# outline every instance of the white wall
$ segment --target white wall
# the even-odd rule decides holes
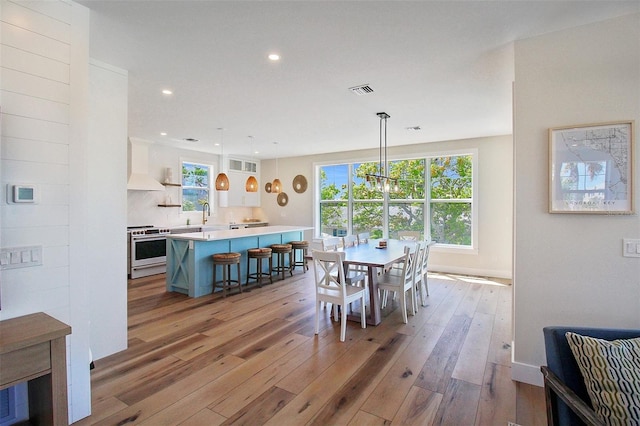
[[[82,156],[87,134],[88,23],[90,14],[86,8],[73,3],[59,1],[45,2],[19,2],[1,1],[2,29],[2,100],[2,247],[38,245],[43,247],[42,266],[2,271],[2,308],[0,318],[5,319],[41,311],[71,325],[72,333],[67,339],[70,419],[76,419],[88,414],[90,409],[90,388],[88,364],[88,316],[85,307],[87,303],[81,258],[86,202],[77,195],[84,194],[82,176],[86,174],[81,163],[71,164]],[[4,189],[9,182],[36,183],[40,191],[40,203],[35,205],[7,205]]]
[[[165,203],[165,197],[170,196],[173,203],[180,203],[180,188],[168,186],[164,191],[127,191],[127,226],[150,225],[165,227],[172,227],[186,225],[186,220],[190,219],[191,224],[202,224],[202,212],[182,212],[179,207],[158,207],[158,204]],[[171,147],[156,143],[151,143],[149,149],[149,175],[160,182],[164,182],[165,170],[168,166],[172,169],[173,181],[178,184],[181,180],[181,161],[187,161],[200,162],[213,165],[215,175],[219,170],[219,155]],[[216,196],[207,224],[228,223],[232,221],[240,222],[245,218],[252,218],[269,219],[261,215],[259,209],[240,207],[220,207]]]
[[[126,226],[127,116],[128,72],[91,59],[89,74],[90,103],[89,140],[86,157],[87,179],[87,205],[88,210],[86,238],[87,244],[87,282],[89,286],[91,351],[94,361],[127,348],[127,273],[126,254],[127,244],[125,230]]]
[[[2,0],[0,6],[2,31],[1,50],[2,160],[1,223],[1,247],[43,246],[42,266],[2,271],[0,320],[42,311],[72,326],[72,333],[67,339],[67,353],[70,423],[91,414],[91,398],[89,364],[90,344],[94,344],[99,357],[126,348],[126,244],[125,237],[126,197],[126,74],[103,65],[89,70],[89,9],[69,1],[43,1],[17,2]],[[40,191],[40,203],[33,205],[7,205],[5,187],[10,182],[35,183]]]
[[[485,276],[510,278],[512,271],[512,182],[513,174],[512,139],[510,135],[491,137],[410,145],[398,147],[388,147],[388,159],[444,154],[453,150],[478,149],[478,169],[475,176],[478,181],[478,247],[477,253],[457,253],[434,248],[430,254],[430,269],[444,272],[470,274]],[[276,194],[269,194],[264,191],[264,183],[276,177],[276,161],[262,161],[260,187],[262,209],[272,224],[287,225],[313,225],[314,209],[314,164],[325,164],[354,161],[378,161],[378,149],[312,156],[278,159],[278,175],[289,198],[288,204],[282,208],[276,203]],[[300,195],[293,190],[292,181],[297,174],[303,174],[308,180],[308,190]],[[314,236],[311,231],[304,236],[308,239]]]
[[[548,128],[620,120],[634,120],[640,124],[640,14],[637,14],[516,42],[515,50],[516,79],[515,114],[515,266],[514,289],[514,362],[512,373],[516,380],[541,384],[539,366],[545,363],[542,327],[549,325],[576,325],[610,327],[640,327],[640,258],[622,258],[622,238],[640,238],[640,221],[637,214],[629,216],[548,214]],[[636,160],[635,189],[636,206],[639,199],[640,175]]]

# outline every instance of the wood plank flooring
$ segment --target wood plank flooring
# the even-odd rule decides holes
[[[328,310],[321,310],[321,334],[314,335],[314,286],[312,273],[297,270],[293,277],[224,298],[217,295],[194,299],[165,291],[164,274],[129,281],[129,349],[96,361],[92,374],[92,415],[75,425],[298,425],[506,425],[511,422],[525,426],[546,425],[543,389],[511,381],[510,356],[511,316],[511,286],[507,283],[472,277],[430,274],[428,304],[403,325],[397,302],[388,304],[381,325],[362,329],[359,323],[348,322],[346,342],[339,342],[339,323],[331,322]]]

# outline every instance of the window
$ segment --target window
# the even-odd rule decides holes
[[[331,236],[339,236],[346,235],[346,231],[348,227],[348,216],[347,211],[349,195],[347,182],[348,172],[350,165],[345,164],[343,165],[327,166],[320,169],[320,202],[321,234]]]
[[[441,244],[468,247],[473,246],[473,168],[474,156],[470,154],[389,161],[388,175],[398,180],[398,186],[387,193],[373,187],[366,181],[365,176],[379,172],[377,162],[327,165],[318,167],[319,179],[319,227],[321,235],[332,236],[370,232],[373,238],[401,238],[412,236],[422,239],[430,237]]]
[[[472,156],[462,156],[442,157],[430,159],[430,208],[431,216],[430,221],[432,238],[440,243],[445,244],[468,246],[472,246],[472,201],[473,191],[472,168]]]
[[[204,202],[210,203],[211,183],[212,167],[208,165],[182,161],[182,211],[202,211]]]

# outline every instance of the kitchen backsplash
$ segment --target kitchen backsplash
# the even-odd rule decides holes
[[[127,226],[150,225],[161,227],[170,227],[186,225],[188,218],[191,224],[200,224],[202,220],[202,212],[181,212],[181,207],[158,207],[158,205],[167,203],[167,196],[171,195],[171,203],[179,204],[179,195],[169,190],[163,191],[128,191]],[[207,224],[217,224],[240,223],[247,219],[259,219],[264,222],[268,220],[261,208],[241,207],[233,207],[223,208],[218,206],[216,201],[211,212],[211,216],[207,218]]]

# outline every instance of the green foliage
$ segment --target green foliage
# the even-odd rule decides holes
[[[463,245],[471,245],[471,205],[468,203],[431,203],[431,233],[432,239],[438,242],[446,244]]]
[[[182,210],[185,211],[194,211],[196,210],[195,205],[194,203],[188,200],[183,200],[182,206]]]
[[[209,186],[209,167],[205,165],[201,165],[192,163],[188,163],[184,162],[182,166],[182,181],[183,187],[200,187],[200,188]]]
[[[421,232],[424,236],[425,192],[425,174],[428,164],[431,184],[430,193],[432,200],[447,200],[468,199],[472,198],[472,156],[450,156],[431,159],[414,159],[389,162],[388,176],[393,179],[397,179],[397,187],[388,193],[389,223],[389,235],[393,237],[400,231],[408,230]],[[384,200],[382,191],[369,183],[366,175],[381,174],[378,162],[353,164],[353,185],[350,192],[353,201],[352,224],[352,233],[369,231],[372,238],[382,238]],[[443,243],[467,245],[471,245],[471,203],[443,203],[431,202],[431,233],[433,238]],[[345,184],[339,185],[328,181],[325,171],[322,167],[320,173],[320,184],[321,200],[332,200],[336,202],[321,204],[321,221],[323,230],[341,229],[347,233],[349,188]]]
[[[431,199],[463,199],[472,197],[472,156],[456,156],[454,157],[442,157],[432,159],[430,167],[431,179]]]
[[[210,171],[209,166],[186,162],[182,162],[182,211],[201,211],[204,202],[209,202],[209,193]]]

